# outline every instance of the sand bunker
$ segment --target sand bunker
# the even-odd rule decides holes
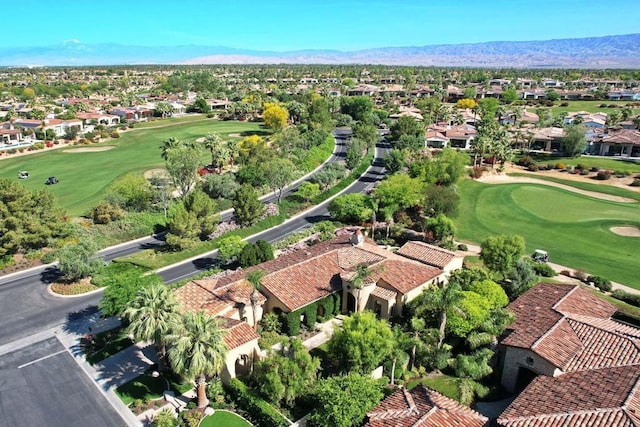
[[[640,228],[631,226],[617,226],[615,227],[611,227],[610,230],[614,233],[618,235],[629,237],[640,237]]]
[[[79,153],[98,152],[107,151],[112,149],[116,147],[114,146],[102,146],[100,147],[87,147],[81,148],[67,149],[63,150],[63,152],[68,153]]]
[[[198,143],[203,143],[205,141],[206,137],[201,137],[199,138],[198,138],[194,141]]]
[[[239,133],[232,133],[227,136],[234,138],[239,138],[243,136]]]

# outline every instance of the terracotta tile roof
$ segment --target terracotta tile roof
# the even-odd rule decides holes
[[[249,305],[250,301],[249,297],[253,291],[252,285],[244,279],[220,288],[216,288],[217,279],[204,279],[190,282],[174,291],[183,310],[194,311],[199,311],[204,310],[207,314],[215,316],[222,315],[237,304],[242,304]],[[263,304],[267,299],[260,293],[258,303]]]
[[[498,424],[507,427],[587,426],[594,427],[636,426],[640,420],[640,398],[638,390],[640,375],[640,365],[628,366],[571,373],[556,377],[539,376],[529,385],[503,413],[498,419]]]
[[[568,322],[563,318],[553,326],[551,330],[537,341],[532,347],[535,352],[558,367],[563,368],[583,349],[583,344]]]
[[[427,244],[423,242],[415,241],[409,241],[402,246],[397,252],[398,254],[417,261],[440,268],[447,266],[456,255],[454,252],[435,246]]]
[[[340,268],[346,270],[352,270],[359,265],[365,265],[369,266],[378,262],[382,261],[386,258],[384,257],[359,247],[350,247],[337,250],[338,263]]]
[[[393,300],[397,297],[397,292],[384,288],[377,286],[376,286],[372,292],[371,295],[385,300]]]
[[[254,340],[258,340],[260,337],[256,331],[251,326],[245,322],[226,318],[222,319],[222,326],[227,332],[224,339],[228,349],[231,350]]]
[[[409,391],[401,387],[386,398],[367,415],[366,427],[424,427],[428,426],[441,427],[463,426],[467,427],[481,427],[487,425],[488,419],[467,407],[461,405],[457,402],[421,385]]]
[[[384,268],[371,276],[375,278],[376,284],[380,278],[387,284],[399,292],[405,294],[443,273],[443,271],[437,268],[407,261],[390,260],[383,262]]]
[[[267,291],[280,301],[291,311],[298,309],[341,289],[342,284],[339,273],[340,269],[338,262],[338,256],[335,251],[325,254],[272,273],[262,278],[262,284]]]
[[[557,323],[563,317],[569,315],[585,315],[597,318],[607,319],[617,310],[614,306],[576,285],[540,283],[528,291],[510,304],[507,308],[515,314],[516,320],[509,328],[509,333],[501,342],[505,345],[526,348],[530,348]]]

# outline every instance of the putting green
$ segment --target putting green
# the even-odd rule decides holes
[[[478,243],[491,235],[504,234],[521,234],[527,241],[527,252],[539,248],[549,251],[552,262],[589,272],[640,289],[640,277],[637,273],[638,267],[637,255],[640,251],[640,240],[634,237],[618,235],[611,231],[611,226],[640,226],[640,204],[611,202],[544,185],[519,183],[493,185],[466,180],[458,187],[461,197],[460,216],[456,221],[459,239]]]
[[[247,132],[263,133],[259,123],[215,120],[211,119],[194,122],[176,123],[155,128],[134,129],[121,134],[120,138],[112,139],[100,144],[94,144],[85,147],[94,149],[87,152],[68,152],[72,147],[4,159],[0,161],[0,177],[16,179],[19,170],[28,170],[31,178],[19,181],[31,190],[45,188],[44,183],[49,176],[55,176],[61,182],[47,187],[58,199],[69,215],[76,216],[86,214],[103,197],[106,187],[119,177],[131,172],[142,174],[147,170],[163,166],[164,162],[160,156],[162,141],[170,137],[181,139],[195,139],[203,136],[210,132],[216,132],[227,138],[229,134],[241,134]],[[210,158],[203,149],[202,164],[210,163]],[[114,146],[106,151],[95,151],[96,148]],[[72,150],[82,150],[81,146]]]

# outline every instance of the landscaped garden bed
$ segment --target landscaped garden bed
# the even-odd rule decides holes
[[[128,336],[123,327],[119,327],[93,335],[88,335],[81,339],[81,346],[86,358],[87,362],[93,365],[135,344]]]

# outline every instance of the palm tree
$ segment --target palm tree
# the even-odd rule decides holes
[[[179,305],[173,293],[165,285],[161,284],[143,288],[139,290],[136,297],[129,307],[124,311],[123,316],[131,322],[127,330],[138,340],[151,341],[155,344],[158,358],[158,371],[166,370],[166,347],[167,337],[179,320]]]
[[[229,152],[230,160],[232,168],[233,166],[235,161],[239,155],[241,150],[240,149],[240,144],[238,140],[233,139],[228,141],[227,142],[227,148]]]
[[[219,319],[209,316],[202,311],[197,313],[189,312],[183,316],[182,321],[169,337],[170,347],[168,353],[173,370],[184,378],[195,379],[198,399],[198,408],[204,408],[209,404],[206,395],[206,378],[219,374],[223,366],[227,350],[224,338],[225,332],[221,327]]]
[[[169,154],[170,151],[174,149],[181,144],[183,142],[174,137],[171,137],[163,141],[163,146],[162,144],[161,149],[162,151],[161,156],[164,161],[168,160]]]
[[[439,337],[437,345],[438,349],[442,348],[445,336],[445,332],[447,321],[447,312],[451,310],[460,310],[458,303],[462,301],[464,297],[461,291],[460,285],[454,282],[450,282],[449,284],[440,284],[437,286],[425,290],[424,297],[427,305],[437,310],[439,314]]]
[[[204,144],[205,148],[209,150],[212,157],[211,164],[221,170],[224,165],[228,162],[230,158],[230,154],[227,145],[220,135],[216,133],[210,133],[205,136]]]
[[[360,264],[356,266],[355,275],[352,277],[351,282],[353,288],[357,289],[357,296],[355,304],[355,312],[359,312],[359,307],[361,295],[361,290],[367,283],[369,278],[374,274],[383,271],[384,267],[385,266],[381,265],[374,269],[369,268],[366,264]]]
[[[632,121],[634,125],[635,125],[638,130],[640,130],[640,115],[636,115],[638,116],[634,117]]]
[[[253,321],[254,325],[254,329],[257,329],[257,308],[260,294],[259,291],[261,287],[261,280],[265,275],[264,271],[260,270],[255,270],[246,275],[246,280],[253,286],[253,290],[250,296],[250,302],[252,307]]]

